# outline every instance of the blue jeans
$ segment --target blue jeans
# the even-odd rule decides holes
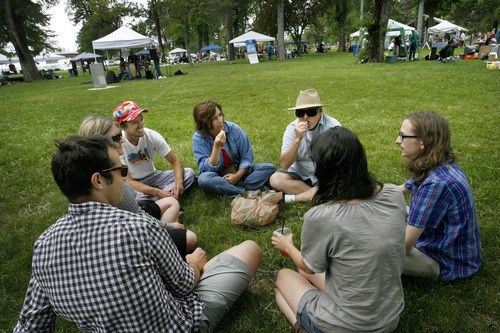
[[[127,74],[130,81],[131,80],[133,79],[131,72],[128,70],[122,70],[122,75],[125,74]]]
[[[161,76],[163,76],[160,69],[160,65],[159,64],[155,64],[155,69],[157,77],[157,78]]]
[[[307,306],[309,301],[314,298],[320,295],[322,293],[316,289],[311,289],[305,293],[301,298],[298,305],[297,314],[296,318],[300,323],[302,327],[306,329],[310,333],[323,333],[318,329],[311,323],[310,318],[307,313]]]
[[[238,197],[246,191],[249,190],[256,190],[260,188],[268,181],[270,177],[276,170],[276,166],[269,163],[262,163],[260,164],[252,165],[249,169],[247,173],[242,179],[242,184],[237,186],[230,183],[215,172],[204,172],[198,176],[198,186],[204,191],[208,193],[220,196],[233,197]]]
[[[141,79],[142,77],[142,73],[140,71],[140,67],[138,63],[135,63],[136,73],[137,73],[136,75],[138,74]]]

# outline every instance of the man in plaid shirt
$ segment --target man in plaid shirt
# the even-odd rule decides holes
[[[52,332],[55,328],[56,315],[75,323],[82,332],[211,332],[247,286],[259,265],[262,254],[260,247],[254,241],[246,241],[223,252],[208,262],[204,251],[200,247],[187,256],[184,262],[167,232],[146,214],[136,214],[114,208],[121,203],[123,180],[128,168],[123,166],[112,142],[103,136],[89,137],[73,136],[60,143],[52,161],[52,171],[57,184],[70,201],[68,213],[43,233],[36,242],[33,250],[32,274],[22,311],[14,332]]]

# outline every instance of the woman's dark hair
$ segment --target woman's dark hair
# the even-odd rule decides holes
[[[371,197],[377,185],[381,185],[368,170],[366,155],[364,149],[356,135],[351,131],[345,127],[337,126],[326,131],[318,136],[312,141],[311,148],[312,159],[316,165],[315,175],[318,179],[318,189],[312,200],[313,205],[317,205],[323,203],[331,201],[341,201],[355,199],[366,199]]]
[[[447,119],[433,112],[421,111],[409,115],[405,118],[412,124],[414,130],[413,134],[422,140],[425,148],[413,159],[409,159],[405,165],[408,170],[413,173],[413,176],[416,181],[421,181],[426,178],[429,171],[443,164],[457,162],[451,146],[451,133],[449,127],[449,123]]]
[[[100,135],[92,136],[80,136],[74,135],[62,141],[56,142],[57,150],[53,156],[52,163],[52,173],[57,184],[63,193],[71,203],[77,203],[80,198],[90,195],[91,191],[91,186],[90,181],[93,174],[97,172],[101,173],[108,183],[112,183],[113,175],[109,172],[100,172],[113,167],[113,161],[109,158],[108,148],[116,149],[115,144],[108,138]]]
[[[217,102],[210,100],[203,100],[196,104],[193,111],[193,115],[195,126],[196,131],[201,132],[202,136],[207,136],[212,128],[212,120],[216,112],[216,107],[222,112],[222,108]]]

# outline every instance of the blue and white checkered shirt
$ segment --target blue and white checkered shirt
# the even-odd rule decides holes
[[[456,163],[448,165],[442,165],[432,170],[421,184],[414,181],[413,176],[403,186],[412,191],[408,220],[408,224],[416,227],[425,229],[417,241],[415,247],[438,262],[440,267],[440,275],[442,279],[447,280],[469,277],[477,272],[482,263],[481,250],[481,240],[473,196],[465,174]]]
[[[102,203],[89,202],[82,204],[69,204],[69,214],[60,219],[40,236],[34,247],[31,278],[22,311],[14,332],[50,332],[54,330],[56,315],[74,323],[84,332],[185,332],[198,331],[204,305],[196,293],[188,293],[194,283],[194,272],[182,259],[166,230],[146,214],[133,214]]]

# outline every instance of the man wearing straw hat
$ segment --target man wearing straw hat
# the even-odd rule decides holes
[[[310,89],[300,92],[296,102],[296,106],[287,110],[295,110],[297,119],[288,125],[283,136],[283,141],[281,151],[280,162],[281,168],[271,176],[270,181],[271,186],[276,190],[285,192],[284,199],[285,202],[301,201],[310,201],[317,189],[317,179],[314,174],[316,167],[310,156],[310,146],[312,139],[332,127],[342,126],[337,120],[323,113],[322,107],[329,104],[322,104],[319,97],[318,92],[314,89]]]

